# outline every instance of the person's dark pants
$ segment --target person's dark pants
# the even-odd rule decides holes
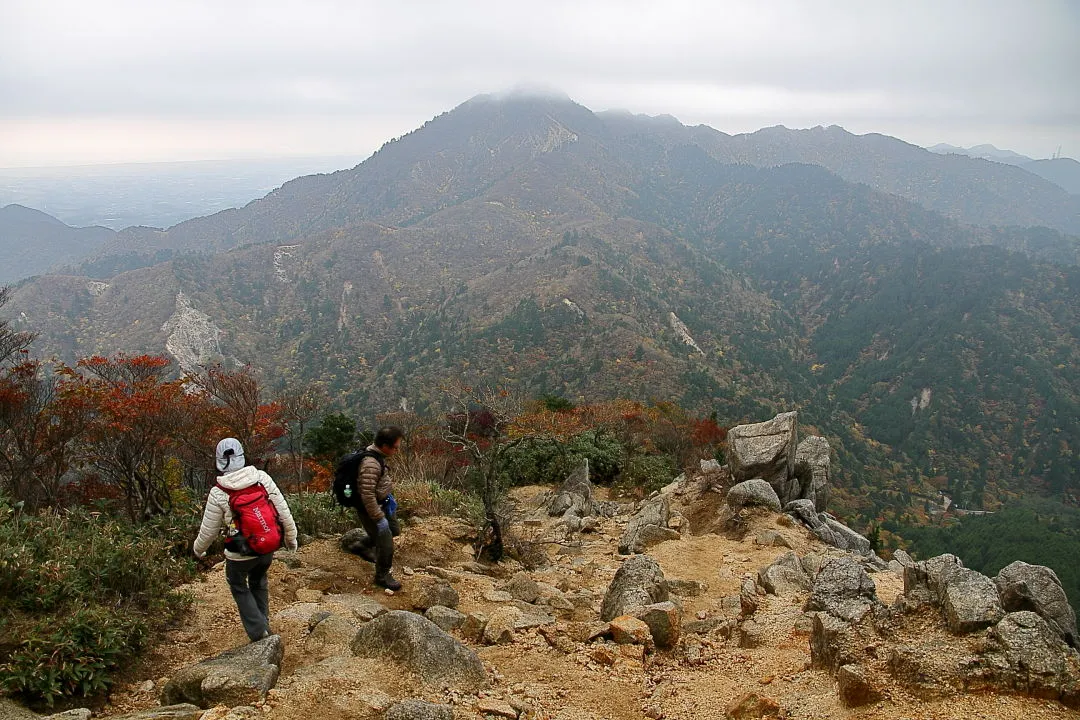
[[[375,566],[375,575],[377,579],[389,575],[392,567],[394,550],[393,537],[400,535],[400,526],[395,516],[386,515],[391,532],[380,532],[377,527],[377,522],[370,517],[363,506],[359,506],[357,512],[359,521],[367,536],[362,546],[372,553]]]
[[[225,573],[229,588],[238,608],[245,631],[250,640],[255,641],[261,639],[269,633],[269,600],[267,572],[273,560],[273,553],[245,560],[236,560],[226,559]]]

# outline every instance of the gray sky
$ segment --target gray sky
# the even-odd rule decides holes
[[[813,1],[739,2],[664,0],[495,1],[355,0],[0,0],[0,167],[319,154],[366,154],[480,92],[497,92],[524,83],[556,88],[593,110],[623,108],[643,114],[670,113],[689,125],[703,123],[733,134],[779,123],[793,128],[837,123],[856,133],[883,132],[920,145],[990,143],[1036,157],[1047,157],[1060,146],[1066,156],[1080,157],[1080,0]]]

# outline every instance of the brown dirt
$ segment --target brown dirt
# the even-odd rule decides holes
[[[677,651],[643,654],[640,647],[614,646],[614,665],[600,664],[593,656],[596,644],[571,643],[570,652],[555,649],[537,630],[520,631],[511,645],[485,646],[470,642],[494,680],[485,694],[529,711],[521,717],[567,720],[635,720],[659,716],[673,720],[724,718],[727,703],[750,691],[775,699],[791,718],[863,718],[879,720],[973,718],[1043,720],[1078,717],[1056,702],[1008,695],[961,695],[925,702],[891,686],[884,701],[868,708],[850,711],[839,704],[831,675],[811,668],[808,637],[794,629],[804,598],[764,597],[755,618],[765,639],[764,646],[748,650],[718,636],[686,635]],[[278,618],[273,628],[286,640],[286,656],[278,686],[261,706],[266,720],[374,718],[392,701],[411,696],[454,705],[456,719],[477,719],[476,697],[427,688],[389,664],[352,657],[347,648],[319,645],[308,639],[306,623]],[[316,541],[298,551],[302,566],[292,569],[277,561],[270,572],[272,614],[299,605],[296,592],[363,593],[393,609],[411,609],[411,594],[430,564],[455,569],[473,559],[457,522],[442,517],[411,522],[398,540],[397,570],[406,587],[393,596],[371,587],[372,566],[340,550],[335,540]],[[113,715],[156,706],[159,686],[175,670],[246,642],[220,564],[188,588],[194,598],[193,609],[183,625],[167,633],[118,683],[101,715]],[[701,596],[682,598],[686,618],[724,616],[723,596],[737,595],[742,578],[770,563],[788,548],[754,545],[753,538],[764,529],[779,531],[800,555],[825,550],[807,531],[771,516],[754,518],[743,541],[702,534],[664,543],[650,551],[668,576],[707,584]],[[544,545],[551,566],[533,573],[536,580],[592,590],[597,606],[622,559],[614,552],[626,518],[604,520],[598,532],[584,536],[581,548]],[[461,596],[460,610],[491,612],[500,604],[483,598],[500,580],[465,572],[453,584]],[[900,578],[888,572],[873,575],[882,601],[889,602],[903,590]],[[597,620],[596,608],[578,611],[574,620]],[[536,488],[516,492],[524,506]],[[153,692],[141,689],[147,679],[156,683]],[[535,535],[544,537],[551,521],[547,522]],[[923,632],[937,632],[931,623]]]

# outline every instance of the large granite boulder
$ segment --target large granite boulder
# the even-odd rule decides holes
[[[990,679],[997,687],[1060,700],[1073,709],[1080,707],[1080,665],[1075,654],[1069,652],[1057,633],[1036,612],[1022,611],[1008,614],[987,632],[987,653],[980,663],[971,668],[983,680]]]
[[[651,547],[661,542],[680,538],[680,533],[667,527],[671,513],[668,499],[661,495],[644,504],[636,514],[631,517],[619,542],[619,553],[625,555],[645,552]]]
[[[803,593],[811,589],[811,579],[804,570],[798,556],[793,552],[787,552],[779,557],[770,565],[758,571],[758,583],[769,593],[780,596],[789,596]]]
[[[825,524],[824,516],[817,511],[813,502],[807,499],[800,499],[789,502],[783,506],[783,510],[786,514],[799,521],[809,529],[813,530]]]
[[[727,457],[733,480],[737,483],[756,478],[762,478],[772,486],[782,503],[798,499],[795,489],[794,473],[797,444],[797,412],[780,413],[767,422],[736,426],[729,431],[727,438]]]
[[[924,561],[917,562],[904,568],[903,574],[904,586],[904,594],[909,600],[919,604],[926,603],[940,605],[943,601],[945,587],[951,574],[962,568],[963,564],[959,558],[951,554],[943,554]]]
[[[390,611],[364,624],[357,632],[351,646],[353,654],[360,657],[383,658],[394,661],[416,674],[426,683],[438,686],[448,686],[465,691],[474,691],[485,685],[487,680],[483,665],[475,653],[422,616],[407,611]]]
[[[1042,566],[1016,561],[1002,569],[993,581],[999,592],[1004,610],[1008,612],[1029,611],[1036,613],[1072,647],[1079,648],[1076,617],[1058,577],[1052,569]]]
[[[858,622],[879,602],[876,593],[876,586],[863,567],[861,563],[851,557],[842,557],[830,560],[823,565],[815,577],[812,590],[805,607],[806,610],[824,612],[845,621]]]
[[[968,633],[988,627],[997,623],[1005,614],[1001,604],[997,589],[990,578],[974,570],[967,568],[958,568],[948,575],[942,595],[942,603],[949,629],[956,634]]]
[[[872,552],[870,543],[868,539],[825,513],[821,513],[819,517],[821,524],[811,529],[812,533],[828,545],[865,556],[869,556]]]
[[[236,648],[182,669],[175,673],[161,690],[160,699],[162,705],[192,704],[205,709],[220,705],[232,707],[252,704],[263,698],[277,681],[284,652],[284,645],[280,636],[274,635],[264,639]]]
[[[799,443],[795,454],[794,475],[798,483],[797,498],[810,500],[818,511],[825,511],[827,507],[830,476],[830,459],[831,449],[827,440],[820,436],[809,436]]]
[[[621,615],[633,615],[638,610],[646,606],[667,601],[670,596],[663,573],[658,563],[649,555],[634,555],[625,561],[616,573],[603,599],[601,607],[601,620],[607,622]]]
[[[779,512],[781,508],[781,503],[773,486],[761,478],[754,478],[734,485],[728,492],[726,498],[726,502],[734,511],[749,506],[764,507],[775,512]]]

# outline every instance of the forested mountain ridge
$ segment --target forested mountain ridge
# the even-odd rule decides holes
[[[114,235],[112,230],[102,227],[74,228],[45,213],[16,204],[0,207],[0,284],[12,282],[33,275],[45,272],[54,267],[81,258],[103,244]]]
[[[158,237],[195,246],[234,247],[221,255],[193,254],[110,278],[106,287],[72,275],[22,283],[11,302],[26,328],[42,332],[35,351],[71,357],[96,353],[168,351],[190,363],[220,359],[257,365],[271,385],[297,379],[325,381],[341,408],[423,407],[446,379],[460,378],[589,401],[617,397],[674,401],[732,424],[797,407],[806,426],[827,434],[837,450],[841,507],[866,518],[920,511],[914,498],[945,489],[967,505],[992,504],[1023,489],[1077,490],[1080,328],[1076,239],[1047,230],[973,228],[811,165],[735,166],[717,157],[721,134],[664,119],[593,113],[566,100],[480,98],[393,142],[353,171],[299,179],[243,209],[184,223]]]

